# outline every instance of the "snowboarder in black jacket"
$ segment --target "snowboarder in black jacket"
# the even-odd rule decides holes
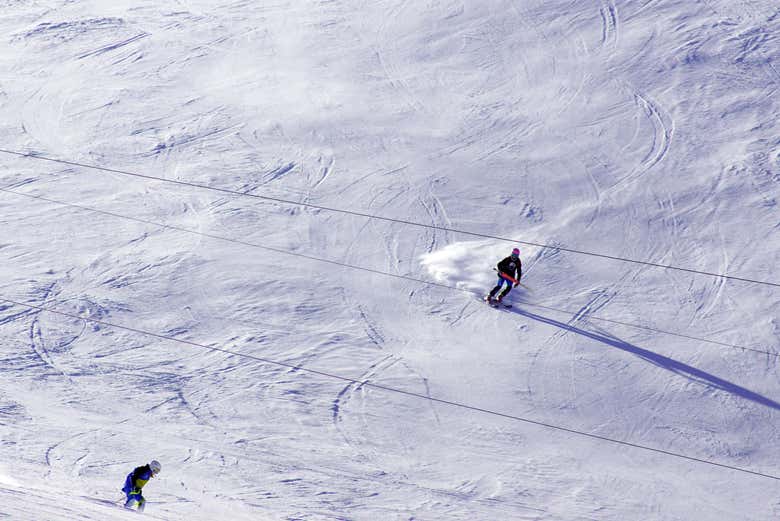
[[[488,302],[492,301],[504,284],[508,285],[499,295],[496,300],[499,302],[510,292],[512,288],[518,285],[522,276],[522,264],[519,258],[519,248],[514,248],[510,256],[506,257],[497,264],[497,268],[499,275],[497,285],[491,291],[488,297]]]

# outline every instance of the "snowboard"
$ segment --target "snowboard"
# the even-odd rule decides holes
[[[503,308],[507,309],[512,307],[512,304],[510,303],[499,302],[498,300],[494,299],[489,296],[485,296],[483,300],[489,305],[494,308]]]

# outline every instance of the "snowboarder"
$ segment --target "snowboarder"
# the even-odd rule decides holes
[[[486,299],[488,303],[492,304],[495,302],[500,303],[506,295],[510,292],[512,288],[519,285],[522,274],[522,264],[519,258],[519,248],[514,248],[510,256],[506,257],[497,264],[497,269],[499,276],[497,285],[491,291]],[[507,286],[499,295],[496,300],[495,296],[505,283]]]
[[[161,469],[161,464],[153,459],[150,463],[136,468],[128,475],[122,490],[127,497],[124,507],[131,510],[135,505],[140,513],[144,510],[146,500],[143,496],[141,490],[150,479],[160,473]]]

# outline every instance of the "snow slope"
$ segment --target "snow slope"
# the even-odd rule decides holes
[[[23,520],[129,519],[115,504],[124,476],[136,465],[159,458],[164,472],[145,488],[151,519],[388,520],[766,520],[780,517],[778,338],[780,239],[779,8],[769,0],[430,1],[113,1],[24,0],[1,3],[0,15],[0,358],[0,517]],[[492,236],[519,239],[526,275],[511,311],[489,309],[478,299],[495,281],[491,268],[513,245]],[[752,282],[585,255],[571,249],[742,278]],[[20,152],[112,169],[108,171],[7,153]],[[316,206],[394,218],[428,227],[321,209]]]

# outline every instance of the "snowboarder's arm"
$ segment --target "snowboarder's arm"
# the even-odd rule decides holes
[[[132,477],[132,486],[139,494],[144,485],[148,482],[151,477],[151,472],[147,468],[143,467],[139,467],[134,470]]]

